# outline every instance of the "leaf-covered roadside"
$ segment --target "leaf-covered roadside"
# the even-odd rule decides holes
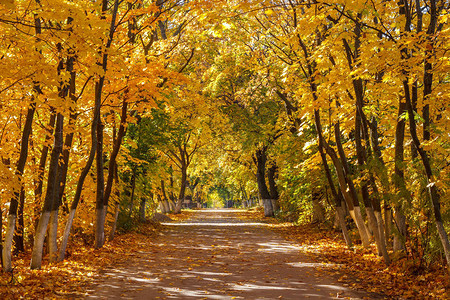
[[[150,242],[154,239],[160,227],[157,223],[147,222],[138,227],[135,231],[121,235],[116,236],[114,240],[108,243],[102,248],[95,250],[81,243],[73,244],[69,251],[68,259],[62,262],[51,264],[45,263],[40,270],[30,270],[29,266],[30,256],[29,252],[22,255],[14,262],[14,268],[13,273],[0,273],[0,299],[49,299],[60,298],[64,299],[81,297],[84,295],[87,284],[91,283],[95,278],[101,274],[101,270],[110,265],[119,264],[128,260],[134,256],[136,252],[147,250]]]
[[[339,232],[319,227],[315,224],[308,224],[294,227],[290,222],[270,225],[276,231],[283,235],[288,239],[299,244],[303,252],[325,266],[320,270],[336,277],[343,285],[383,295],[388,299],[450,299],[450,290],[449,277],[443,266],[433,265],[427,270],[419,270],[412,261],[405,258],[394,260],[390,266],[386,267],[381,257],[375,255],[376,251],[372,249],[364,250],[360,245],[353,251],[348,249]]]

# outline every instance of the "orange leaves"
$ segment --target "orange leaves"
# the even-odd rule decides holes
[[[138,230],[140,233],[136,232],[119,236],[112,242],[108,243],[100,250],[93,250],[80,242],[70,250],[69,259],[63,262],[52,264],[45,264],[41,270],[29,270],[29,254],[24,255],[14,261],[13,265],[14,269],[13,273],[0,273],[0,299],[24,299],[82,298],[85,294],[86,285],[92,282],[96,276],[101,275],[101,270],[109,265],[114,264],[126,263],[137,251],[148,251],[148,239],[155,236],[158,225],[150,223],[142,224]]]
[[[355,251],[350,251],[345,245],[339,233],[333,232],[328,229],[322,230],[312,225],[302,225],[302,227],[293,226],[283,227],[274,227],[275,231],[282,233],[289,239],[295,241],[300,244],[303,252],[308,253],[313,260],[323,263],[334,264],[334,267],[325,271],[336,277],[345,286],[364,290],[393,299],[446,299],[450,296],[448,292],[448,276],[443,269],[439,269],[435,266],[428,270],[419,270],[414,262],[405,258],[394,261],[389,267],[385,267],[381,258],[374,254],[376,252],[359,248]]]

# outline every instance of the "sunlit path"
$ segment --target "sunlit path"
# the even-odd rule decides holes
[[[239,219],[240,210],[203,210],[195,212],[190,220],[177,223],[165,223],[166,227],[152,245],[148,252],[137,253],[134,260],[105,271],[103,275],[89,291],[89,299],[304,299],[324,299],[345,298],[362,299],[364,295],[350,290],[338,284],[336,280],[325,276],[316,269],[331,267],[323,264],[315,264],[301,254],[296,245],[281,238],[267,228],[265,224]]]

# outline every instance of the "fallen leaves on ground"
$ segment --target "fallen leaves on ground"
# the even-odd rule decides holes
[[[0,273],[0,299],[52,299],[59,298],[63,299],[72,298],[78,298],[84,295],[86,286],[101,274],[101,270],[112,264],[118,264],[125,263],[134,256],[137,251],[148,251],[148,246],[151,240],[156,236],[159,225],[155,223],[149,222],[143,224],[136,230],[130,233],[117,236],[113,241],[106,243],[103,248],[94,250],[89,246],[79,243],[69,245],[69,256],[62,262],[49,264],[44,259],[42,268],[39,270],[30,270],[29,266],[31,253],[29,252],[13,258],[13,273]]]
[[[177,214],[173,213],[165,214],[169,217],[174,221],[180,222],[183,221],[187,220],[191,218],[192,214],[195,214],[195,210],[182,210],[182,212]]]
[[[388,268],[384,264],[382,258],[375,255],[375,248],[367,250],[357,245],[354,250],[348,250],[339,233],[329,229],[321,229],[316,225],[294,226],[290,223],[281,223],[273,218],[265,218],[262,211],[259,209],[239,212],[241,219],[268,223],[272,229],[299,245],[302,252],[323,266],[321,270],[337,278],[342,285],[383,295],[389,299],[450,299],[450,293],[449,278],[444,269],[440,269],[436,266],[432,269],[416,273],[413,267],[413,263],[404,258],[396,260]],[[86,286],[94,281],[107,266],[125,264],[140,251],[151,251],[150,245],[157,233],[159,225],[155,223],[146,223],[133,232],[117,236],[113,241],[106,244],[103,248],[95,250],[80,243],[70,245],[70,254],[65,261],[52,264],[45,262],[41,270],[29,270],[30,252],[15,258],[13,264],[14,269],[13,273],[0,273],[0,299],[51,299],[58,298],[62,299],[83,297]],[[172,220],[180,221],[189,219],[195,211],[186,210],[179,214],[170,214]],[[191,268],[195,267],[205,261],[192,261]]]
[[[322,271],[334,276],[345,286],[383,295],[389,299],[450,299],[450,292],[449,277],[444,268],[436,265],[430,269],[419,272],[413,267],[413,263],[406,258],[397,259],[388,267],[384,264],[383,259],[375,254],[376,250],[374,245],[368,250],[357,245],[354,250],[349,250],[339,232],[325,228],[321,229],[315,224],[295,226],[289,223],[282,223],[270,225],[274,230],[300,245],[301,250],[313,260],[323,265]]]

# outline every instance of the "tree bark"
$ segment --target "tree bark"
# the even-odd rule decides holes
[[[114,178],[116,187],[115,191],[116,197],[115,205],[114,216],[113,222],[109,237],[109,241],[113,240],[114,238],[115,233],[117,225],[118,218],[120,209],[120,191],[118,187],[119,183],[119,179],[118,172],[117,164],[115,164],[114,173]]]
[[[140,221],[143,222],[145,221],[146,210],[145,207],[146,209],[146,204],[147,200],[146,197],[141,197],[140,207],[139,211]]]
[[[80,174],[77,184],[75,193],[74,198],[71,205],[63,236],[61,243],[58,260],[61,261],[65,259],[65,253],[73,221],[79,202],[81,198],[81,194],[83,189],[84,182],[91,168],[95,158],[97,146],[97,136],[96,131],[99,120],[100,114],[100,106],[101,102],[97,101],[94,106],[94,111],[92,119],[91,128],[91,145],[87,162]]]
[[[184,159],[184,155],[182,153],[183,160],[181,163],[181,184],[179,196],[177,201],[174,213],[179,214],[177,213],[181,213],[182,202],[184,201],[185,196],[185,192],[187,184],[187,165]]]
[[[273,217],[274,214],[271,197],[265,179],[265,172],[267,157],[266,150],[267,152],[267,147],[262,147],[256,151],[254,159],[255,163],[257,167],[257,171],[256,174],[259,194],[263,202],[264,210],[264,215],[267,217]]]
[[[101,105],[102,95],[105,79],[105,74],[107,70],[108,56],[108,51],[111,46],[116,28],[116,21],[119,4],[119,0],[115,0],[112,8],[110,25],[108,38],[104,50],[100,50],[102,55],[102,60],[96,63],[103,69],[104,74],[100,76],[95,86],[95,103],[98,103],[99,119],[97,125],[97,153],[96,157],[97,171],[97,183],[96,206],[95,237],[94,248],[101,248],[104,243],[104,228],[106,215],[104,209],[104,189],[105,191],[103,168],[103,125],[101,119]],[[102,13],[106,12],[108,8],[108,1],[103,0],[102,5]]]
[[[59,169],[59,157],[62,153],[63,141],[63,115],[59,112],[57,115],[54,142],[54,146],[52,150],[49,169],[48,177],[47,190],[42,211],[36,231],[31,260],[31,269],[40,269],[42,264],[43,246],[51,212],[55,210],[56,205],[54,203],[57,198],[59,190],[59,177],[58,173]],[[54,248],[50,248],[51,254],[52,256],[54,252]],[[54,246],[50,240],[52,247]]]
[[[124,98],[122,105],[121,118],[118,132],[117,137],[114,141],[114,145],[111,154],[109,162],[107,182],[105,187],[103,203],[104,209],[106,214],[108,207],[108,203],[112,189],[114,176],[114,171],[117,165],[116,160],[122,144],[123,137],[125,136],[126,130],[125,128],[126,124],[127,112],[128,106],[128,102]]]
[[[24,210],[25,194],[25,190],[23,186],[23,184],[20,189],[20,193],[18,209],[18,219],[17,221],[18,225],[15,231],[14,241],[15,243],[15,250],[17,253],[22,252],[24,252],[25,248],[24,247]]]
[[[274,213],[280,210],[279,202],[279,195],[277,186],[275,180],[277,175],[277,171],[278,167],[274,161],[273,163],[267,171],[267,175],[269,186],[269,193],[271,197],[272,205]]]
[[[435,220],[435,224],[444,252],[447,262],[448,270],[450,273],[450,243],[447,234],[443,225],[443,221],[440,206],[440,193],[436,185],[434,176],[432,170],[428,152],[423,148],[417,134],[417,130],[415,121],[415,117],[410,96],[408,80],[404,80],[403,83],[406,101],[409,117],[410,133],[415,146],[418,152],[425,170],[427,181],[428,192],[432,203]]]
[[[3,267],[5,272],[12,272],[11,253],[12,243],[16,220],[18,206],[19,204],[20,190],[14,192],[14,195],[10,202],[10,205],[7,220],[7,224],[4,243],[2,251]],[[22,177],[24,172],[26,162],[28,155],[28,144],[32,129],[32,125],[35,112],[36,106],[34,99],[32,99],[31,103],[28,109],[24,127],[22,131],[19,160],[18,160],[15,174],[19,179],[22,188],[23,185],[23,181]]]
[[[96,208],[95,231],[95,237],[94,248],[98,249],[102,247],[104,243],[104,227],[105,223],[104,200],[104,187],[105,189],[104,180],[104,176],[103,147],[103,125],[100,119],[97,125],[97,150],[96,156],[97,178]]]
[[[131,181],[131,192],[129,204],[129,210],[128,215],[130,219],[132,216],[134,198],[135,192],[135,188],[136,174],[137,170],[135,169],[138,167],[134,167],[133,170]]]
[[[161,181],[161,186],[162,200],[165,212],[162,213],[170,213],[171,210],[172,212],[172,207],[171,207],[168,199],[166,195],[165,186],[164,180],[162,178]]]
[[[324,168],[327,179],[329,185],[335,202],[335,206],[339,224],[343,234],[343,236],[348,248],[350,249],[354,248],[350,237],[348,233],[347,226],[345,220],[345,211],[342,205],[344,201],[342,193],[339,189],[337,193],[332,177],[331,172],[329,167],[323,147],[323,146],[319,139],[319,152],[321,156],[322,160],[322,164]]]
[[[42,204],[42,199],[43,185],[45,170],[49,149],[48,145],[52,139],[56,118],[56,114],[53,108],[51,108],[50,117],[47,130],[45,137],[44,145],[41,152],[37,174],[37,178],[35,184],[35,192],[34,190],[36,207],[34,213],[36,221],[35,228],[39,218],[39,211],[37,206]]]
[[[405,182],[403,169],[404,159],[404,143],[405,121],[403,115],[406,111],[406,103],[400,100],[397,118],[395,137],[395,152],[394,157],[395,161],[393,181],[398,196],[395,205],[395,219],[396,229],[394,232],[393,248],[394,252],[399,251],[405,251],[406,227],[406,218],[403,212],[402,201],[409,199],[408,193]]]

